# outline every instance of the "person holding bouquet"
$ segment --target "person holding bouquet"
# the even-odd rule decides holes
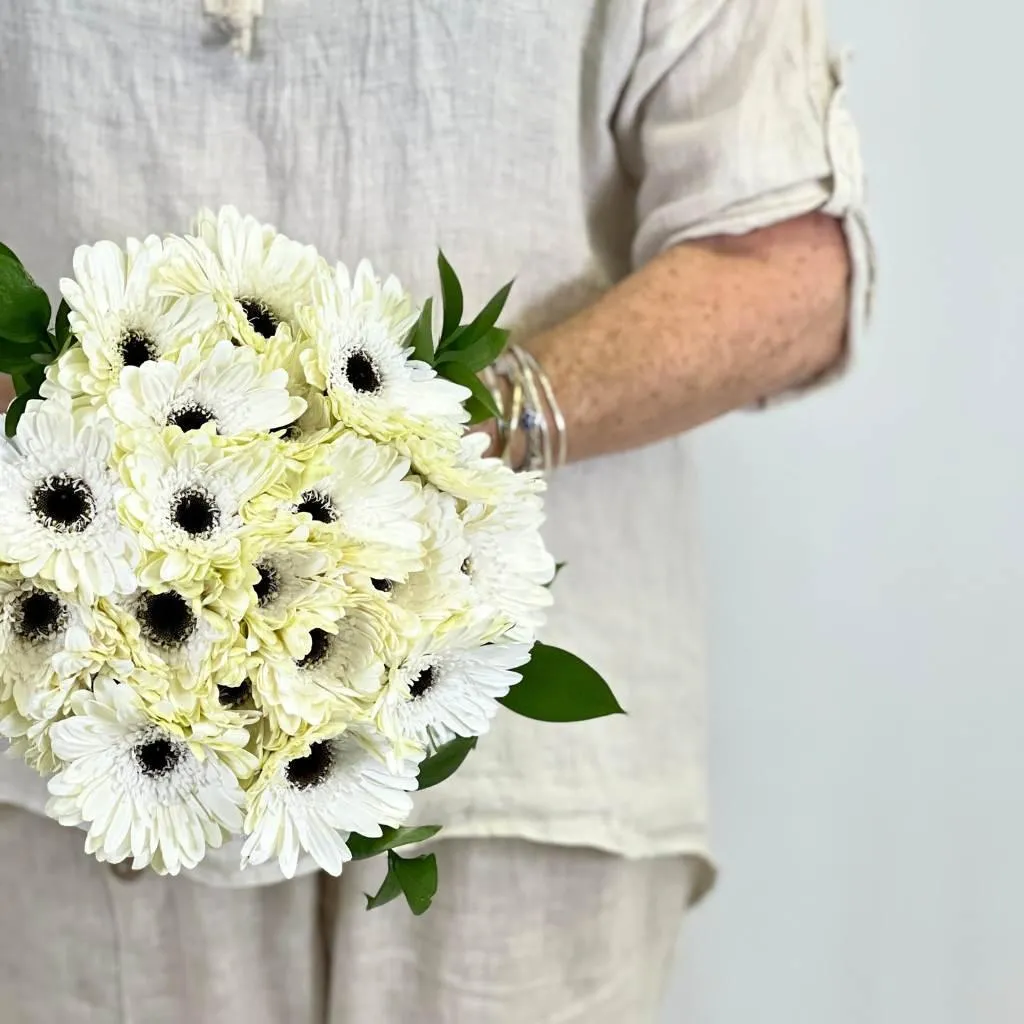
[[[706,789],[706,705],[694,485],[687,431],[732,410],[762,407],[835,378],[847,364],[866,313],[873,271],[857,133],[844,103],[844,65],[829,49],[819,0],[516,0],[507,4],[281,0],[170,0],[157,6],[106,0],[78,7],[31,0],[0,9],[0,229],[38,279],[66,276],[77,243],[179,230],[197,208],[233,204],[353,266],[364,254],[419,296],[430,294],[437,244],[459,270],[468,305],[484,303],[496,280],[515,280],[505,312],[513,343],[482,379],[500,415],[478,427],[511,467],[548,475],[546,543],[564,561],[543,638],[570,648],[602,672],[629,714],[557,728],[502,716],[457,775],[416,801],[416,820],[445,822],[434,848],[446,881],[428,914],[415,918],[399,901],[367,914],[364,897],[382,884],[374,862],[347,863],[338,878],[304,862],[286,882],[273,862],[240,873],[237,849],[214,851],[190,873],[171,878],[84,858],[81,836],[46,818],[47,785],[14,760],[0,762],[0,858],[6,882],[0,908],[0,1001],[7,1019],[25,1021],[463,1022],[654,1021],[682,916],[713,884]],[[274,311],[257,301],[245,313],[257,333]],[[136,350],[123,349],[110,374],[138,364]]]

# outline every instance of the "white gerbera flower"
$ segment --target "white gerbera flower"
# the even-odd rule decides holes
[[[516,473],[499,459],[483,456],[490,443],[487,434],[473,432],[465,435],[454,444],[440,443],[435,439],[418,437],[410,434],[395,440],[394,446],[409,458],[414,471],[439,489],[462,500],[495,503],[503,500],[519,486],[517,479],[541,480],[540,475]]]
[[[311,517],[311,535],[335,546],[345,568],[382,579],[401,579],[422,566],[424,529],[421,523],[422,499],[418,482],[408,477],[409,461],[390,448],[347,432],[321,448],[306,465],[295,486],[298,496],[293,510]]]
[[[88,824],[86,851],[107,862],[121,862],[131,855],[135,869],[150,865],[159,873],[176,874],[183,868],[192,868],[202,860],[208,847],[219,847],[226,836],[241,830],[244,795],[238,781],[218,746],[189,742],[180,730],[149,717],[130,684],[101,676],[95,680],[93,691],[80,691],[71,697],[73,715],[50,726],[54,752],[66,766],[49,780],[48,814],[66,825]],[[244,728],[222,736],[221,743],[237,759],[248,737]]]
[[[48,720],[58,713],[68,686],[80,675],[115,654],[119,640],[116,625],[100,607],[81,604],[42,582],[18,578],[0,580],[0,700],[11,699],[20,714],[31,719]]]
[[[519,475],[514,489],[497,505],[474,503],[466,506],[461,515],[465,536],[471,550],[464,568],[471,583],[472,603],[512,622],[511,638],[531,641],[544,623],[546,610],[554,602],[549,587],[555,571],[554,559],[545,547],[540,531],[544,516],[540,494],[541,482],[526,475]]]
[[[390,441],[409,433],[456,442],[468,417],[461,403],[470,395],[469,390],[438,376],[430,365],[412,358],[406,339],[417,317],[410,299],[394,276],[381,283],[368,262],[362,261],[351,280],[347,268],[339,263],[333,278],[317,280],[317,305],[300,310],[298,321],[313,343],[301,353],[308,381],[317,390],[326,394],[326,404],[332,419],[382,441]],[[310,412],[317,419],[317,408]]]
[[[127,454],[121,468],[129,487],[121,501],[122,515],[137,533],[144,553],[139,574],[142,585],[153,590],[170,584],[195,594],[211,570],[227,575],[239,572],[242,536],[245,526],[241,508],[272,482],[280,471],[273,441],[252,441],[242,445],[225,446],[205,430],[186,434],[154,436],[146,445]]]
[[[434,622],[442,621],[455,612],[468,609],[471,595],[470,570],[472,549],[466,536],[464,527],[458,513],[455,499],[428,484],[422,490],[424,505],[422,520],[427,529],[423,569],[411,574],[406,581],[397,583],[391,588],[395,600],[400,606]]]
[[[244,672],[245,653],[236,626],[209,593],[190,597],[170,587],[156,590],[140,589],[118,601],[114,612],[136,662],[157,675],[166,677],[170,685],[164,694],[180,713],[193,714],[197,703],[214,679],[226,678],[233,671]]]
[[[12,747],[33,767],[48,774],[58,768],[49,745],[46,725],[61,714],[67,699],[104,661],[116,655],[120,639],[116,626],[99,606],[91,607],[79,603],[40,581],[29,581],[5,571],[0,578],[0,733],[12,741]]]
[[[439,745],[457,736],[469,737],[485,733],[498,707],[497,698],[504,696],[520,677],[512,670],[529,660],[529,644],[506,642],[501,638],[501,625],[485,617],[459,616],[421,637],[411,647],[403,660],[390,669],[387,693],[381,707],[379,722],[385,735],[410,738],[426,746]]]
[[[215,213],[205,208],[198,214],[190,238],[173,240],[170,246],[172,257],[162,272],[163,286],[172,293],[189,295],[198,293],[212,295],[239,340],[261,351],[267,348],[270,342],[288,340],[297,306],[310,301],[312,280],[329,272],[314,247],[295,242],[248,215],[243,216],[235,207],[225,206]]]
[[[330,546],[312,544],[303,530],[287,534],[259,532],[244,546],[243,560],[253,566],[252,600],[245,612],[244,619],[248,651],[284,654],[292,658],[300,658],[309,651],[311,629],[332,625],[342,616],[345,597],[345,584]]]
[[[285,877],[293,878],[301,851],[308,853],[325,872],[337,876],[351,856],[345,843],[352,831],[371,838],[382,835],[382,825],[399,826],[406,820],[412,809],[411,793],[417,786],[417,762],[412,759],[393,760],[386,739],[367,726],[351,726],[342,732],[329,728],[294,741],[270,759],[247,794],[246,839],[242,849],[242,866],[264,863],[276,857]]]
[[[15,443],[0,443],[0,560],[17,564],[24,575],[52,581],[63,593],[78,592],[86,602],[114,593],[131,591],[136,585],[134,567],[138,554],[131,532],[118,519],[116,503],[122,487],[107,465],[112,446],[113,426],[86,411],[75,413],[60,399],[31,403],[19,424]]]
[[[268,369],[257,352],[225,340],[209,345],[196,340],[183,348],[174,359],[149,362],[137,368],[127,366],[121,373],[120,385],[109,395],[110,410],[116,420],[127,427],[136,429],[176,427],[186,432],[199,429],[210,422],[218,435],[230,437],[268,431],[288,425],[299,417],[307,406],[304,400],[290,395],[287,389],[288,375],[285,369]]]
[[[340,622],[327,622],[308,631],[303,652],[293,657],[283,652],[264,652],[262,657],[254,659],[249,674],[255,687],[257,702],[274,726],[286,735],[297,735],[305,726],[319,727],[341,714],[350,719],[363,715],[360,694],[347,678],[354,660],[351,639],[338,639]],[[354,663],[365,677],[374,672],[379,680],[384,675],[383,656],[370,661],[371,653],[362,652],[370,664]]]
[[[216,305],[208,295],[169,297],[155,290],[156,277],[167,256],[163,242],[154,235],[143,240],[129,239],[123,251],[110,240],[77,248],[73,258],[74,279],[61,279],[61,290],[70,308],[69,327],[81,345],[71,348],[48,371],[49,385],[65,391],[73,397],[86,396],[95,403],[103,400],[111,388],[117,385],[123,366],[138,366],[171,353],[198,333],[210,329],[216,321]]]

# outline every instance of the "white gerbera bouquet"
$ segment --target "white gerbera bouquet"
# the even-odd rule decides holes
[[[10,250],[0,245],[0,371],[12,374],[17,393],[0,450],[0,730],[15,753],[48,778],[50,815],[87,831],[86,852],[176,875],[231,837],[241,837],[241,866],[275,860],[290,878],[303,851],[333,875],[349,860],[387,852],[390,870],[371,907],[404,893],[416,913],[426,909],[437,885],[434,856],[402,857],[395,849],[432,837],[439,826],[406,827],[416,790],[437,784],[457,769],[501,705],[548,722],[578,720],[620,711],[601,678],[572,655],[536,642],[557,568],[540,538],[542,480],[483,456],[488,440],[465,427],[497,412],[476,375],[500,354],[508,333],[495,326],[509,289],[502,289],[474,320],[462,324],[462,291],[450,265],[439,255],[444,322],[435,341],[430,299],[419,312],[395,278],[380,279],[365,261],[352,273],[230,207],[200,214],[191,234],[79,247],[51,333],[49,301]]]

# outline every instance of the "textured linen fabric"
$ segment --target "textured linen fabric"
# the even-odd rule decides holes
[[[464,280],[470,309],[515,276],[507,320],[520,337],[565,318],[664,248],[720,232],[743,232],[819,208],[843,220],[855,262],[854,331],[866,305],[872,267],[862,213],[862,177],[857,138],[842,97],[842,67],[828,49],[818,0],[392,0],[265,0],[248,58],[230,46],[221,21],[213,32],[195,0],[161,2],[22,0],[0,6],[0,234],[51,287],[81,241],[182,229],[198,205],[231,202],[346,262],[367,255],[422,297],[435,290],[434,247],[440,243]],[[705,736],[705,666],[693,470],[685,437],[575,466],[557,474],[549,489],[547,541],[565,569],[545,639],[573,650],[605,673],[630,715],[557,728],[503,715],[457,777],[419,799],[417,819],[444,823],[448,837],[507,836],[597,848],[633,858],[686,853],[702,859],[695,895],[710,885]],[[198,876],[219,885],[273,880],[277,868],[237,874],[233,848],[211,857]],[[11,765],[0,768],[0,796],[40,809],[44,785]],[[244,22],[245,2],[226,4]]]
[[[18,808],[0,805],[0,897],[5,921],[18,923],[0,930],[0,1020],[14,1024],[407,1024],[653,1024],[690,890],[688,862],[675,857],[633,861],[604,853],[507,840],[456,840],[438,844],[439,871],[445,883],[429,913],[416,919],[400,901],[367,913],[363,894],[379,887],[382,866],[371,861],[349,866],[339,880],[317,872],[291,882],[246,889],[212,888],[185,878],[162,878],[146,871],[125,878],[84,856],[72,831]]]

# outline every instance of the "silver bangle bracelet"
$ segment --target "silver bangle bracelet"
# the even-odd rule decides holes
[[[497,422],[500,454],[506,464],[510,464],[512,441],[519,431],[525,436],[526,452],[523,465],[515,468],[535,472],[548,472],[565,464],[567,452],[566,426],[564,417],[555,397],[550,380],[536,358],[527,350],[513,343],[492,366],[483,371],[482,378],[501,413]],[[499,382],[506,383],[510,397],[507,404]]]
[[[550,379],[534,355],[528,350],[523,349],[518,352],[532,370],[533,375],[539,382],[549,412],[553,421],[554,429],[557,439],[557,459],[553,463],[549,460],[547,469],[556,469],[565,466],[567,455],[567,435],[565,418],[554,394]]]

